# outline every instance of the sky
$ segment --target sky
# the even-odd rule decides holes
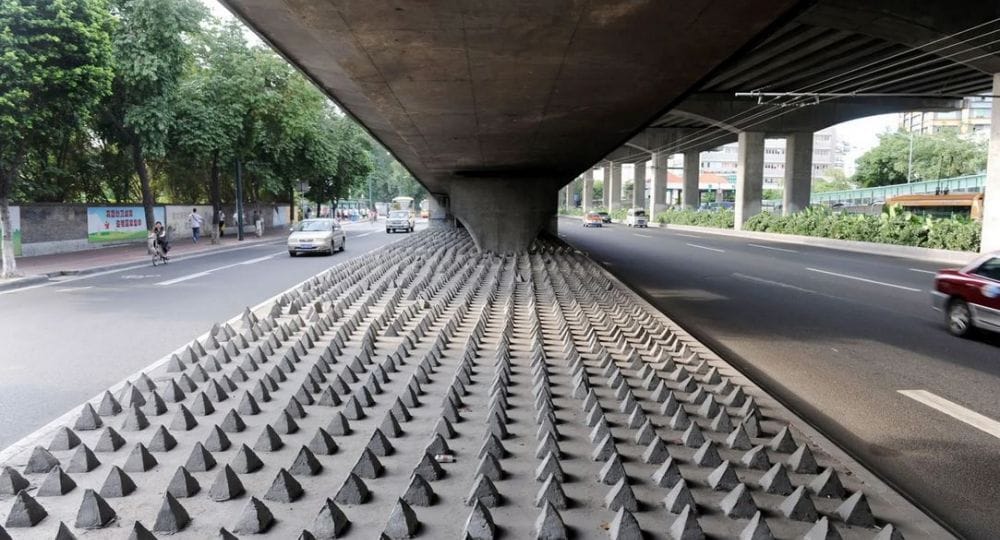
[[[855,165],[855,160],[868,150],[877,145],[877,135],[886,131],[894,131],[898,124],[898,114],[887,114],[855,120],[835,126],[839,139],[848,142],[850,146],[850,150],[845,158],[845,173],[850,176],[854,173]],[[216,0],[201,0],[210,10],[215,17],[225,20],[234,18],[231,13]],[[252,32],[247,34],[252,36]]]

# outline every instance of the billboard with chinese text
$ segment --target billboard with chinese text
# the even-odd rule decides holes
[[[148,230],[143,207],[139,206],[132,207],[87,207],[88,235],[88,243],[112,243],[142,240],[146,238]],[[165,221],[165,212],[163,207],[154,207],[154,219],[161,222]]]

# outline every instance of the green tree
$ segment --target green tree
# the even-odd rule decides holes
[[[16,272],[9,208],[10,196],[29,152],[59,140],[67,132],[74,132],[85,121],[102,96],[108,92],[111,78],[107,6],[102,0],[0,0],[0,257],[2,261],[1,277],[10,277]]]
[[[932,134],[912,134],[912,181],[931,180],[978,173],[985,169],[987,150],[985,141],[963,137],[950,129]],[[879,134],[879,144],[858,158],[854,181],[866,187],[906,183],[910,162],[911,134],[903,132]]]
[[[848,178],[842,169],[838,168],[832,168],[827,171],[823,178],[817,179],[813,181],[812,191],[817,193],[835,191],[841,191],[854,189],[858,186],[852,182]]]
[[[116,23],[113,34],[114,78],[112,95],[106,100],[104,108],[104,127],[109,138],[130,150],[133,167],[139,179],[147,226],[152,228],[154,199],[148,160],[163,157],[167,149],[169,132],[174,123],[181,78],[192,56],[192,40],[200,32],[200,23],[208,12],[198,0],[113,0],[113,13]]]

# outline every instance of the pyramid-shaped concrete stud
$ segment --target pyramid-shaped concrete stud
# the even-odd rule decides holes
[[[866,497],[860,490],[846,499],[836,510],[837,514],[843,521],[849,525],[870,528],[875,526],[875,520],[870,508]]]
[[[773,536],[770,529],[761,512],[757,511],[740,533],[739,540],[773,540]]]
[[[157,514],[153,528],[153,532],[172,534],[179,532],[186,528],[191,520],[190,516],[186,510],[176,498],[168,492],[164,496],[163,501]]]
[[[61,467],[57,466],[47,473],[40,485],[36,494],[39,497],[52,497],[65,495],[74,489],[77,484],[72,478],[63,471]]]
[[[685,507],[690,507],[694,509],[696,504],[692,494],[685,480],[680,479],[668,493],[666,497],[662,500],[664,506],[669,512],[677,514],[681,512]]]
[[[401,498],[411,506],[430,506],[434,504],[436,500],[436,496],[430,484],[419,474],[415,474],[411,476],[410,484]]]
[[[178,467],[170,482],[167,487],[167,492],[171,493],[174,497],[181,498],[192,497],[200,491],[200,486],[197,480],[192,476],[188,470],[183,467]]]
[[[494,540],[496,537],[496,527],[492,516],[488,508],[478,501],[476,501],[470,514],[465,523],[464,530],[465,538],[471,540]]]
[[[676,462],[673,458],[668,458],[659,467],[652,476],[655,485],[666,488],[671,488],[677,484],[677,482],[683,479]]]
[[[263,462],[252,449],[243,443],[234,456],[230,465],[236,472],[244,474],[255,472],[263,467]]]
[[[135,483],[127,473],[117,466],[113,466],[101,487],[99,492],[104,498],[126,497],[135,491],[137,487]]]
[[[342,504],[356,505],[366,503],[370,498],[370,492],[363,480],[354,473],[350,473],[345,480],[335,497],[335,501]]]
[[[151,454],[143,444],[139,443],[134,446],[123,466],[123,470],[127,472],[134,473],[146,472],[155,467],[158,463],[154,456]],[[196,446],[200,446],[199,442]]]
[[[785,517],[798,521],[814,522],[818,517],[817,511],[804,486],[799,486],[780,504],[779,509]]]
[[[546,502],[541,512],[535,522],[533,533],[534,537],[538,539],[551,540],[564,540],[569,538],[569,533],[561,516],[556,508],[551,504]]]
[[[267,506],[261,501],[255,497],[251,497],[242,510],[233,528],[233,533],[244,534],[256,534],[265,533],[275,521],[273,515]]]
[[[245,493],[245,489],[236,472],[227,464],[218,472],[212,485],[209,490],[209,496],[213,501],[220,502],[230,500],[239,497]]]
[[[817,520],[813,526],[808,530],[802,538],[805,540],[841,540],[842,537],[835,527],[825,515]]]
[[[148,445],[147,449],[152,452],[166,452],[171,450],[177,446],[177,439],[161,424],[156,430]]]
[[[53,451],[65,451],[70,450],[82,443],[79,437],[73,430],[65,426],[59,429],[49,445],[48,450]]]
[[[396,504],[390,514],[384,530],[382,534],[391,540],[411,538],[416,535],[420,527],[420,523],[413,509],[402,499],[398,499]]]
[[[617,512],[610,526],[609,533],[611,540],[643,540],[643,534],[640,525],[632,513],[622,507]]]
[[[491,454],[485,454],[481,458],[475,474],[484,476],[494,481],[498,481],[503,479],[505,475],[501,464],[499,460]]]
[[[303,476],[311,476],[319,474],[323,468],[322,464],[307,446],[301,447],[289,469],[292,474]]]
[[[40,446],[36,446],[33,450],[24,469],[25,474],[36,474],[47,473],[60,465],[59,460],[52,455],[48,450]]]
[[[316,540],[323,540],[342,537],[347,531],[350,525],[350,521],[334,501],[328,498],[324,503],[317,515],[312,522],[311,533]]]
[[[569,500],[564,491],[560,482],[551,476],[544,481],[535,498],[535,506],[540,508],[550,506],[559,509],[566,509],[569,505]]]
[[[720,507],[727,517],[738,519],[745,519],[753,517],[758,511],[757,507],[750,493],[745,484],[739,483],[724,497],[720,503]]]
[[[502,502],[502,498],[494,484],[490,479],[484,476],[477,476],[474,481],[469,493],[465,500],[466,505],[474,505],[477,501],[487,507],[491,508],[499,506]]]
[[[85,490],[82,502],[78,510],[74,527],[84,529],[94,529],[106,527],[115,520],[117,516],[115,511],[111,507],[100,495],[91,489]]]
[[[21,490],[17,494],[4,525],[9,529],[33,527],[43,520],[48,514],[44,507],[28,494],[26,490]]]
[[[103,423],[99,414],[90,403],[86,403],[82,408],[80,414],[77,418],[74,424],[74,429],[78,431],[92,431],[102,427]]]
[[[26,479],[15,469],[9,466],[4,466],[0,473],[0,495],[14,495],[30,486],[30,482]]]
[[[707,479],[709,485],[713,490],[720,491],[730,491],[740,483],[735,470],[730,461],[726,460],[714,469],[709,475]]]
[[[300,483],[285,469],[280,469],[268,490],[263,497],[266,500],[288,503],[298,500],[304,494],[304,490]]]
[[[836,472],[831,466],[822,471],[819,475],[811,481],[808,487],[811,492],[820,497],[833,498],[843,498],[846,492]]]
[[[789,477],[785,468],[782,464],[779,463],[772,466],[758,481],[759,485],[768,493],[787,496],[791,494],[794,490]]]
[[[691,505],[686,505],[675,519],[668,530],[669,537],[675,540],[700,540],[704,538],[704,534]]]

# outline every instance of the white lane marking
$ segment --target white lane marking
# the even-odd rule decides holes
[[[869,279],[851,275],[838,273],[819,269],[809,267],[805,268],[809,271],[815,272],[858,281],[890,287],[915,292],[921,292],[921,289],[895,284],[879,281]]]
[[[201,272],[184,276],[177,278],[156,283],[156,285],[165,286],[171,285],[193,279],[209,275],[212,271],[204,271],[206,272]]]
[[[275,257],[281,253],[276,253],[274,254],[265,256],[243,262],[238,264],[244,265],[248,265],[256,263],[271,259]]]
[[[696,244],[687,243],[688,246],[710,251],[722,253],[725,253],[725,251],[721,249],[714,248],[700,245]]]
[[[914,272],[923,273],[934,275],[938,272],[914,268],[909,268],[909,270]]]
[[[354,237],[359,238],[371,235],[372,233],[373,235],[375,231],[371,231],[373,232],[369,232],[357,235],[354,235]]]
[[[85,286],[83,287],[72,287],[68,288],[56,289],[56,292],[72,292],[85,290],[93,288],[93,286]]]
[[[792,253],[798,253],[798,251],[790,249],[773,247],[771,246],[760,245],[758,244],[749,243],[746,245],[763,249]]]
[[[643,234],[637,233],[633,233],[635,236],[647,238],[652,238],[652,236],[650,235]]]
[[[917,401],[997,438],[1000,438],[1000,423],[990,418],[957,404],[937,395],[925,390],[898,390],[898,393]]]
[[[705,238],[702,236],[695,235],[680,233],[673,233],[677,236],[687,237],[692,238]]]
[[[766,279],[739,273],[733,273],[732,276],[737,278],[755,282],[762,283],[797,291],[812,294],[820,294],[815,291],[803,288],[793,285],[781,282],[769,280]]]

